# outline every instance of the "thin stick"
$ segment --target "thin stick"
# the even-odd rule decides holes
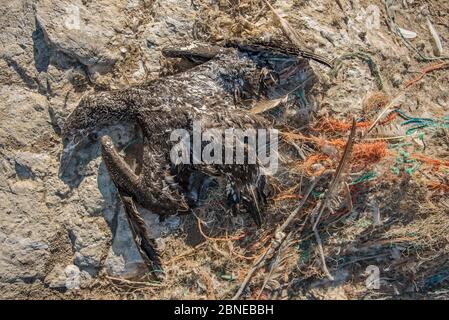
[[[202,242],[191,249],[177,256],[176,256],[164,264],[168,265],[176,261],[193,253],[199,248],[205,245],[206,243],[207,242]]]
[[[200,219],[196,214],[195,216],[197,219],[198,228],[200,232],[200,233],[206,240],[217,241],[226,241],[226,242],[230,240],[240,240],[246,235],[242,234],[237,236],[229,237],[213,237],[206,235],[202,228],[202,223],[203,225],[204,221]]]
[[[136,285],[150,287],[162,287],[166,285],[159,283],[143,282],[127,280],[128,279],[114,277],[110,276],[106,276],[107,279],[111,280],[116,281],[130,285]]]
[[[266,276],[263,284],[259,291],[257,298],[257,300],[259,299],[268,282],[272,275],[275,269],[276,265],[276,260],[278,260],[281,252],[281,250],[278,250],[274,259],[275,262],[272,263],[268,275]],[[290,233],[289,234],[287,237],[289,237]]]
[[[334,278],[328,269],[327,266],[325,259],[325,257],[323,247],[321,239],[317,229],[315,227],[313,230],[318,247],[319,251],[320,258],[321,260],[322,268],[324,272],[329,280],[334,281]]]
[[[265,259],[265,258],[268,254],[270,250],[270,248],[268,248],[254,264],[253,266],[246,276],[240,287],[236,293],[232,298],[232,300],[238,300],[241,295],[254,274]]]
[[[283,232],[289,225],[293,221],[294,217],[298,214],[308,199],[311,193],[315,187],[317,183],[323,175],[313,180],[311,185],[306,193],[300,202],[298,206],[289,216],[281,226],[276,230],[275,235],[279,236],[272,241],[269,247],[256,261],[253,266],[248,273],[245,278],[235,295],[233,296],[232,300],[237,300],[241,295],[254,274],[259,268],[268,256],[272,255],[280,246],[286,237],[286,236]]]
[[[329,280],[333,281],[334,278],[329,271],[326,264],[325,259],[324,252],[321,239],[317,228],[324,210],[328,208],[335,191],[340,183],[341,178],[348,165],[351,153],[353,148],[354,140],[356,133],[356,123],[355,118],[353,118],[351,131],[349,136],[341,159],[338,166],[333,180],[330,184],[323,202],[319,202],[315,208],[317,209],[318,213],[317,215],[313,214],[312,217],[314,221],[313,224],[313,230],[318,247],[321,260],[322,264],[322,268]]]
[[[345,191],[346,199],[348,207],[349,212],[351,213],[353,209],[353,205],[351,193],[350,188],[347,182],[344,182]]]
[[[279,228],[276,232],[283,232],[288,226],[299,212],[302,208],[312,192],[316,185],[321,179],[323,175],[320,175],[320,176],[312,180],[312,182],[309,188],[296,209],[292,212],[284,222]]]

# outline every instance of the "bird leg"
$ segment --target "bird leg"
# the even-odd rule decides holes
[[[140,188],[139,178],[129,167],[116,150],[111,139],[108,135],[101,138],[102,158],[111,177],[118,190],[121,199],[123,204],[128,222],[133,235],[133,238],[142,257],[145,263],[155,274],[158,279],[162,270],[160,260],[157,252],[155,248],[155,243],[153,239],[149,238],[144,220],[137,209],[133,197],[139,194],[135,191]]]
[[[114,183],[118,189],[123,191],[129,195],[136,195],[136,191],[139,187],[139,177],[135,174],[124,160],[119,154],[116,150],[113,144],[111,137],[107,136],[103,136],[101,139],[101,148],[102,158],[109,173]]]

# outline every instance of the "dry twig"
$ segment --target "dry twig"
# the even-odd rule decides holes
[[[323,201],[319,201],[314,210],[317,214],[312,215],[313,223],[313,230],[317,243],[321,259],[322,265],[323,270],[329,279],[330,280],[334,280],[328,269],[325,261],[324,252],[321,239],[318,232],[317,227],[320,221],[321,217],[323,213],[326,208],[330,208],[330,204],[333,197],[342,179],[343,174],[346,170],[349,163],[350,156],[354,144],[354,140],[356,132],[356,123],[355,118],[353,118],[351,131],[347,141],[346,146],[332,182],[330,184]]]
[[[311,185],[299,204],[296,210],[293,211],[280,227],[276,230],[275,235],[275,239],[273,239],[269,247],[256,261],[251,269],[246,276],[239,289],[233,297],[232,299],[236,300],[239,298],[254,274],[262,265],[266,258],[273,255],[280,246],[286,237],[285,230],[290,224],[298,213],[299,213],[311,194],[317,183],[321,178],[321,176],[312,181]]]

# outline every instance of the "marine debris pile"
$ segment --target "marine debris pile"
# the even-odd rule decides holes
[[[197,244],[186,250],[179,240],[167,241],[165,252],[171,252],[166,265],[166,278],[163,283],[154,284],[153,292],[167,298],[191,297],[216,299],[365,298],[418,297],[433,292],[435,297],[445,294],[442,289],[449,278],[448,243],[447,235],[449,204],[448,118],[447,105],[443,112],[423,112],[428,106],[412,106],[418,95],[428,93],[433,86],[439,87],[448,80],[449,63],[445,57],[421,59],[399,84],[385,85],[384,78],[390,78],[389,70],[379,65],[370,53],[353,52],[334,57],[330,70],[315,64],[320,72],[321,87],[312,89],[314,93],[330,94],[343,89],[341,74],[351,67],[344,61],[355,60],[361,62],[356,66],[368,69],[373,84],[358,104],[346,104],[344,110],[333,110],[332,98],[306,102],[299,92],[293,92],[282,98],[255,105],[251,111],[273,120],[281,135],[280,153],[282,172],[270,178],[275,190],[269,200],[268,213],[262,230],[243,217],[230,217],[223,214],[219,197],[209,196],[205,205],[195,211],[194,217],[186,218],[182,225],[187,234],[198,234]],[[249,38],[269,33],[280,39],[296,44],[299,40],[290,24],[267,2],[239,1],[214,10],[198,2],[203,13],[196,26],[199,37],[221,42],[223,34]],[[258,23],[261,17],[272,19],[272,23]],[[137,281],[132,289],[141,290]],[[372,272],[377,272],[379,278],[372,278]],[[302,117],[299,121],[298,109]]]

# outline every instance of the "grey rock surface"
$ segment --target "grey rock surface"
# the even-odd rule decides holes
[[[146,269],[133,241],[124,212],[114,187],[101,161],[98,143],[81,151],[78,158],[64,178],[59,176],[59,162],[61,151],[60,133],[65,118],[76,105],[82,96],[98,85],[113,88],[139,82],[157,75],[159,70],[160,44],[186,36],[192,23],[187,23],[187,17],[191,14],[189,1],[182,1],[177,6],[174,1],[156,1],[157,10],[154,17],[150,15],[151,3],[143,0],[95,1],[37,0],[12,0],[4,3],[0,9],[0,109],[0,286],[41,283],[54,290],[73,290],[85,286],[103,269],[109,274],[130,277],[145,273]],[[145,216],[156,237],[172,232],[180,222],[172,219],[163,224],[159,223],[158,217],[147,212]],[[106,131],[118,145],[124,146],[135,138],[134,128],[116,126]]]

